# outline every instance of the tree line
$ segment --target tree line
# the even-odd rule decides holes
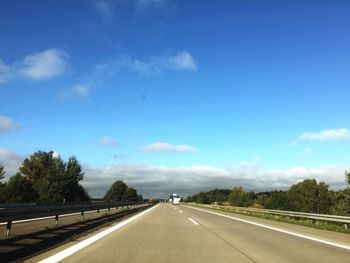
[[[314,179],[306,179],[303,181],[293,185],[287,191],[269,191],[256,193],[247,191],[241,187],[234,187],[232,190],[228,189],[216,189],[208,191],[202,191],[192,196],[189,196],[183,201],[188,202],[194,202],[204,204],[213,204],[211,203],[228,204],[233,206],[250,207],[254,207],[270,209],[285,210],[312,213],[332,214],[343,215],[350,215],[350,172],[345,172],[345,178],[348,185],[346,189],[335,191],[329,189],[329,185],[324,182],[318,182]]]
[[[75,156],[71,156],[66,163],[60,156],[56,156],[53,151],[46,152],[44,151],[37,151],[23,161],[19,169],[7,182],[3,182],[5,175],[5,167],[0,164],[0,203],[27,203],[48,204],[59,203],[82,202],[89,202],[92,200],[87,191],[80,183],[84,177],[84,173],[81,165]],[[122,181],[116,181],[107,192],[104,197],[105,202],[130,201],[142,200],[142,196],[137,194],[136,189],[130,188]]]

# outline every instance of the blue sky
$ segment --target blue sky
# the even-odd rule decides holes
[[[113,180],[122,179],[147,196],[168,196],[169,190],[187,194],[214,187],[231,187],[240,184],[251,190],[282,189],[302,179],[311,177],[326,181],[333,187],[345,187],[343,171],[349,169],[350,141],[349,97],[350,93],[350,3],[346,1],[223,1],[216,3],[209,1],[134,0],[129,1],[92,0],[88,1],[2,1],[0,11],[0,162],[8,169],[7,178],[15,171],[23,158],[38,150],[55,150],[65,159],[74,154],[84,165],[86,173],[84,184],[93,196],[101,196]]]

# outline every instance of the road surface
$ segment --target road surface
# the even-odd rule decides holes
[[[235,220],[181,205],[175,206],[168,204],[161,204],[145,213],[138,218],[71,255],[63,259],[63,262],[174,262],[257,262],[350,262],[350,239],[349,235],[315,229],[240,215],[221,213],[222,214],[275,228],[287,230],[291,232],[303,235],[300,237],[245,222]],[[57,249],[32,260],[41,260],[55,254],[60,249]],[[77,240],[71,244],[67,244],[64,248],[77,244],[81,241]],[[303,236],[318,238],[316,241],[303,238]],[[331,241],[331,244],[325,244],[318,241]]]

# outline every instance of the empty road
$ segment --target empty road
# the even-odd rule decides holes
[[[350,239],[349,235],[320,230],[250,217],[220,212],[214,212],[250,222],[243,222],[181,205],[175,206],[168,204],[160,204],[137,218],[89,245],[64,258],[62,262],[177,262],[289,262],[350,262]],[[46,253],[31,260],[36,261],[45,259],[49,262],[53,262],[55,258],[49,257],[73,245],[79,246],[81,239],[67,244],[63,247]],[[306,239],[309,237],[315,238],[316,240]],[[278,230],[289,231],[285,233]],[[331,244],[321,243],[325,241]]]

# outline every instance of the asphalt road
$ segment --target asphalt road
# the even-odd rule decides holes
[[[250,224],[234,220],[183,206],[174,206],[170,204],[161,204],[135,220],[64,259],[63,262],[174,262],[280,262],[350,262],[350,250],[329,245]],[[350,247],[350,239],[349,235],[314,229],[244,216],[229,214],[234,217],[247,219],[247,220],[285,229],[293,232],[315,237]],[[51,256],[49,252],[40,258]]]

